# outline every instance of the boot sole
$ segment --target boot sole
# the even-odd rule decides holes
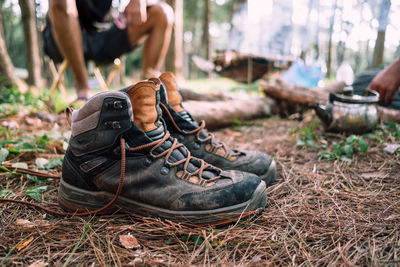
[[[264,174],[259,176],[264,182],[265,180],[266,185],[269,186],[274,182],[276,181],[276,163],[273,159],[269,167],[267,172]]]
[[[127,211],[142,216],[158,217],[187,225],[195,225],[199,226],[206,225],[223,225],[232,223],[240,219],[249,218],[261,212],[265,207],[267,203],[266,186],[262,181],[258,186],[250,199],[245,202],[231,206],[217,209],[196,211],[177,211],[161,208],[136,201],[120,196],[118,198],[111,207],[100,213],[105,214],[109,214],[121,211]],[[84,212],[98,209],[103,207],[113,199],[114,195],[111,193],[103,191],[88,191],[68,184],[61,178],[59,189],[58,201],[60,206],[65,210],[72,212]]]

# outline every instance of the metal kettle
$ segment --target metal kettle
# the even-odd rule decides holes
[[[329,93],[329,102],[324,109],[319,103],[312,104],[311,106],[323,123],[327,131],[354,133],[360,134],[371,131],[375,128],[379,121],[379,112],[377,106],[379,98],[379,93],[370,89],[365,90],[363,95],[353,95],[353,87],[349,86],[344,88],[341,93]]]

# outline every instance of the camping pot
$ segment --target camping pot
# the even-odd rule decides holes
[[[373,130],[379,122],[379,114],[377,106],[379,98],[379,93],[370,89],[365,90],[363,95],[353,95],[353,88],[349,86],[350,87],[345,87],[341,93],[329,93],[329,102],[324,109],[317,103],[312,105],[317,115],[323,123],[327,131],[354,133],[361,134]]]

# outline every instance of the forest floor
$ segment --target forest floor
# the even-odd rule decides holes
[[[393,124],[383,124],[375,132],[359,137],[324,133],[312,113],[307,113],[302,122],[274,117],[252,121],[214,132],[218,139],[237,149],[258,150],[272,155],[277,163],[277,181],[268,188],[268,206],[260,215],[250,220],[236,223],[222,228],[189,228],[172,222],[149,218],[139,218],[131,214],[121,214],[80,217],[65,217],[50,215],[20,204],[0,202],[0,265],[15,266],[48,266],[61,266],[82,265],[86,266],[199,265],[248,265],[252,266],[277,265],[325,265],[400,266],[400,152],[385,152],[386,144],[399,144],[400,126]],[[5,155],[6,163],[57,173],[61,171],[61,161],[70,129],[63,115],[49,117],[37,112],[29,113],[20,112],[16,115],[0,119],[1,144],[0,159]],[[0,172],[0,194],[4,197],[22,199],[57,209],[57,179],[43,179],[33,176]],[[119,240],[129,234],[133,243],[131,248]]]

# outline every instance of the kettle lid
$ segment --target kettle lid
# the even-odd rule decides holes
[[[338,93],[330,93],[329,96],[329,102],[332,103],[335,101],[346,103],[367,104],[374,104],[378,103],[379,97],[379,93],[373,90],[367,89],[364,91],[363,95],[361,95],[353,94],[353,88],[350,86],[344,88],[342,92]]]

